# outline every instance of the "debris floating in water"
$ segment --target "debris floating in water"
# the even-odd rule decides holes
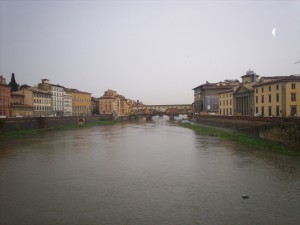
[[[243,200],[244,199],[248,199],[250,197],[247,195],[242,195]]]

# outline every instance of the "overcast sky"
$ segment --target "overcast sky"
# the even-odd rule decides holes
[[[217,82],[226,79],[239,79],[249,68],[262,76],[276,76],[300,74],[300,63],[295,64],[300,58],[300,1],[189,1],[185,0],[169,1],[165,0],[147,1],[49,1],[6,1],[0,0],[0,73],[9,82],[13,72],[18,84],[36,85],[44,78],[49,79],[51,83],[92,93],[94,97],[101,97],[106,89],[112,89],[130,99],[142,101],[146,104],[189,104],[193,102],[193,88],[208,81]]]

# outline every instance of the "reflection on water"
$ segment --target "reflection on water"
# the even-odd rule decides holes
[[[153,122],[133,123],[126,123],[108,126],[103,126],[66,131],[49,132],[14,140],[2,141],[0,147],[0,176],[1,180],[0,193],[0,224],[103,224],[107,225],[142,224],[173,224],[300,224],[300,159],[270,153],[211,137],[197,135],[191,130],[178,127],[175,122],[169,121],[164,118],[154,118]],[[250,198],[245,200],[241,196],[246,194]]]

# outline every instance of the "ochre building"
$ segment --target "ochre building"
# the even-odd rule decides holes
[[[126,99],[123,95],[118,94],[116,91],[109,89],[103,93],[105,94],[99,98],[99,110],[100,114],[112,114],[116,116],[127,116],[133,114],[133,106],[134,102],[130,99]]]
[[[76,89],[70,89],[66,88],[65,90],[67,94],[71,94],[72,96],[72,112],[73,116],[80,116],[87,115],[91,115],[91,107],[92,109],[91,102],[91,93],[85,92],[80,91]]]
[[[262,80],[261,82],[253,86],[254,90],[255,100],[255,113],[260,114],[263,116],[271,116],[294,117],[300,117],[300,75],[290,75],[292,76],[278,77],[272,77],[269,79]]]
[[[9,117],[11,116],[11,109],[10,104],[11,106],[10,100],[11,102],[10,93],[10,88],[7,84],[5,78],[2,76],[0,76],[0,116]]]

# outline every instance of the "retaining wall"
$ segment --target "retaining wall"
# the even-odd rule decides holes
[[[193,117],[197,123],[224,128],[231,129],[240,132],[246,133],[252,135],[258,136],[262,138],[281,143],[296,151],[300,151],[300,118],[292,118],[270,117],[250,117],[234,116],[230,117],[226,116],[211,116],[197,115]]]
[[[106,114],[108,115],[88,116],[83,116],[61,117],[37,117],[15,118],[4,118],[6,119],[1,118],[0,121],[0,132],[10,132],[24,130],[39,129],[52,128],[57,127],[63,125],[72,125],[77,124],[79,125],[84,124],[88,124],[88,123],[100,120],[111,120],[113,119],[112,115]]]

